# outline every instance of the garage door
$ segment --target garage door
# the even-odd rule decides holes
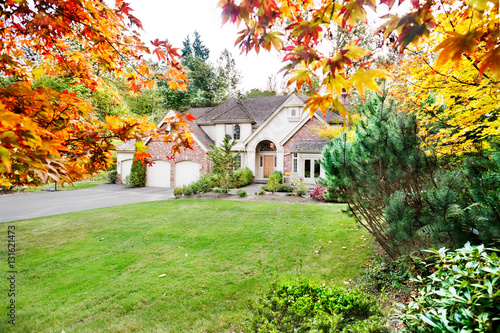
[[[176,187],[189,184],[190,183],[199,180],[200,172],[200,164],[190,161],[182,161],[175,164],[175,185]]]
[[[125,180],[126,178],[130,173],[133,160],[131,159],[129,160],[125,160],[121,161],[121,180],[122,184],[125,184]]]
[[[153,187],[170,187],[170,163],[165,161],[152,161],[155,163],[151,166],[147,166],[147,171],[146,186]]]

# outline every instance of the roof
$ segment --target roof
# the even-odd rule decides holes
[[[198,123],[224,123],[229,122],[233,123],[238,122],[254,122],[252,118],[247,111],[241,101],[240,101],[234,97],[232,97],[217,106],[207,110],[204,114],[199,116]]]
[[[289,96],[265,96],[263,97],[253,97],[245,99],[241,102],[249,114],[255,122],[257,126],[260,126],[278,107],[282,105]]]
[[[205,107],[203,108],[192,108],[184,112],[187,113],[191,113],[196,119],[191,123],[189,125],[193,131],[194,136],[198,139],[199,143],[207,149],[210,149],[210,145],[215,145],[215,143],[199,125],[198,123],[203,116],[208,112],[214,108],[212,107]]]
[[[135,146],[136,140],[134,139],[126,142],[117,147],[117,151],[135,151]]]
[[[326,140],[305,140],[297,142],[291,149],[290,152],[321,152],[325,146],[326,146],[327,142]]]

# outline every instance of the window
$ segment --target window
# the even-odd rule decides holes
[[[260,150],[261,152],[270,151],[276,151],[276,146],[271,142],[266,142],[261,145]]]
[[[260,167],[263,167],[263,156],[260,156]]]
[[[237,159],[235,159],[233,168],[234,170],[242,168],[241,167],[241,155],[237,157],[235,158]]]
[[[277,158],[275,155],[274,160],[274,167],[277,167]]]
[[[296,109],[292,109],[290,113],[291,118],[292,117],[296,117],[297,115],[297,110]]]
[[[298,171],[298,155],[297,153],[293,153],[293,167],[292,172],[297,173]]]
[[[239,140],[240,138],[240,125],[236,124],[233,129],[234,131],[234,138],[235,140]]]

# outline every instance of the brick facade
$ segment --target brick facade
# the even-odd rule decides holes
[[[292,174],[292,155],[290,151],[294,146],[298,142],[304,140],[321,140],[317,133],[316,133],[311,129],[315,128],[319,128],[323,125],[317,118],[313,118],[307,121],[284,145],[284,174],[288,173]]]
[[[166,157],[172,155],[172,149],[171,151],[172,144],[170,143],[167,144],[160,140],[152,140],[146,145],[150,148],[149,153],[151,156],[153,161],[156,160],[161,160],[170,162],[170,181],[171,187],[175,187],[175,163],[183,161],[190,161],[198,163],[201,165],[200,175],[206,173],[210,171],[210,167],[207,154],[202,148],[195,140],[193,143],[193,150],[189,149],[181,149],[181,155],[177,154],[174,160],[170,160]]]

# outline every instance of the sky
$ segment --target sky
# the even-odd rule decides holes
[[[148,41],[155,39],[163,40],[168,39],[175,47],[182,48],[182,42],[188,34],[192,37],[195,30],[200,33],[202,41],[210,50],[210,61],[215,63],[223,49],[227,48],[233,55],[236,61],[237,68],[241,71],[243,79],[240,88],[244,91],[248,91],[253,88],[266,89],[267,79],[270,75],[276,75],[279,83],[283,75],[277,72],[284,66],[276,51],[273,55],[263,49],[258,55],[253,51],[248,54],[240,55],[240,48],[233,46],[237,36],[238,28],[230,23],[221,26],[220,9],[216,8],[218,0],[128,0],[135,16],[140,19],[144,27],[143,40]]]

